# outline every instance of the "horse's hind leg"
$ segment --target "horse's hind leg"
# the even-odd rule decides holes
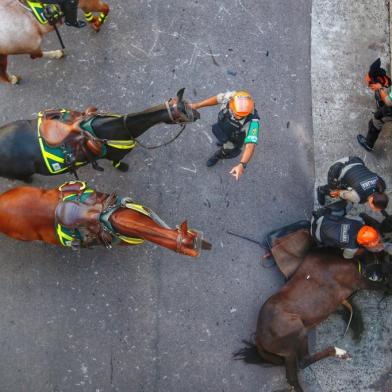
[[[298,376],[298,370],[297,359],[296,355],[291,355],[293,356],[285,357],[285,359],[286,377],[288,382],[294,389],[295,392],[303,392],[303,390],[299,383]]]
[[[301,358],[300,363],[300,368],[304,369],[305,368],[314,363],[322,359],[329,357],[334,357],[342,359],[348,359],[351,357],[350,356],[346,351],[334,346],[330,346],[325,349],[312,355],[305,355]]]
[[[14,75],[9,75],[7,72],[8,59],[7,55],[1,55],[0,53],[0,81],[2,81],[7,83],[16,84],[18,83],[20,79],[18,76]]]
[[[105,21],[110,10],[109,5],[99,0],[91,2],[82,7],[86,19],[91,25],[93,29],[97,32],[99,32],[101,27]],[[94,16],[92,12],[100,12],[99,16]]]

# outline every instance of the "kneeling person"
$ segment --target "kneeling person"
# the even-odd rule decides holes
[[[319,246],[338,248],[343,249],[343,257],[347,259],[352,259],[362,247],[371,252],[378,252],[385,251],[392,255],[392,244],[387,243],[383,243],[379,234],[373,227],[366,225],[364,221],[359,217],[355,217],[337,216],[325,209],[322,209],[315,212],[311,224],[311,235]]]
[[[320,205],[324,205],[326,196],[336,197],[354,203],[358,203],[362,204],[368,202],[369,206],[375,211],[385,210],[389,201],[388,197],[384,192],[386,188],[384,180],[366,167],[362,159],[358,157],[345,157],[335,162],[330,168],[328,172],[328,181],[327,185],[317,187],[317,198]]]

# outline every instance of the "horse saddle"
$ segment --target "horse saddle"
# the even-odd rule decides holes
[[[69,144],[82,150],[84,150],[84,145],[95,155],[100,155],[102,148],[102,141],[98,139],[88,132],[83,130],[81,123],[87,119],[97,111],[97,109],[92,107],[87,108],[85,113],[82,113],[73,111],[69,112],[69,118],[65,121],[63,120],[61,111],[55,110],[51,110],[45,111],[41,122],[40,131],[41,136],[49,147],[58,147],[65,144]]]
[[[292,276],[302,262],[305,256],[314,245],[313,239],[310,234],[310,221],[300,221],[276,230],[267,234],[266,241],[278,267],[285,277],[288,279]]]
[[[100,219],[102,213],[108,208],[115,205],[117,198],[114,194],[110,195],[93,192],[87,199],[82,202],[78,200],[64,200],[60,201],[55,210],[55,219],[57,223],[69,229],[83,229],[84,233],[83,243],[86,245],[97,240],[106,245],[111,243],[112,239],[111,234],[105,231],[104,226]],[[63,194],[72,193],[79,195],[83,194],[83,188],[82,190],[79,182],[64,185],[60,190]]]
[[[50,147],[57,147],[70,141],[71,139],[78,140],[84,136],[83,131],[80,126],[80,119],[70,124],[65,123],[55,119],[43,119],[41,124],[40,133],[42,137],[45,141]]]

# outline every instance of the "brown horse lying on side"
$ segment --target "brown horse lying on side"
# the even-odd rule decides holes
[[[135,245],[147,240],[182,254],[194,257],[198,256],[201,249],[211,249],[211,245],[202,239],[202,234],[195,230],[188,230],[187,223],[183,223],[177,228],[173,229],[168,226],[152,211],[127,199],[120,200],[114,195],[103,194],[87,187],[86,183],[77,181],[66,183],[57,189],[45,189],[29,187],[20,187],[12,189],[0,195],[0,232],[18,240],[27,241],[42,241],[51,244],[69,246],[85,246],[101,244],[111,248],[111,244]]]
[[[28,54],[34,59],[44,57],[53,59],[57,59],[64,56],[64,50],[42,51],[41,46],[42,40],[44,35],[54,30],[53,26],[47,24],[40,24],[31,11],[24,3],[23,0],[0,0],[0,81],[15,84],[19,82],[20,77],[7,73],[7,55]],[[96,32],[99,30],[109,12],[109,6],[101,0],[79,0],[79,6],[84,12],[86,18]],[[96,12],[101,13],[99,17],[93,16],[92,12]]]
[[[330,346],[321,351],[311,355],[308,350],[308,331],[322,322],[342,304],[349,307],[347,300],[356,290],[369,289],[384,289],[386,284],[379,282],[372,282],[362,276],[356,262],[347,260],[338,255],[318,251],[309,253],[279,292],[269,298],[261,308],[258,319],[255,344],[246,342],[248,346],[234,354],[235,359],[241,359],[248,363],[268,363],[285,366],[287,381],[295,392],[303,392],[298,379],[298,367],[304,368],[320,360],[331,356],[343,359],[349,358],[347,352],[336,347]],[[292,263],[297,264],[296,255],[291,254]],[[279,253],[285,253],[280,248]],[[288,259],[291,255],[287,253]]]

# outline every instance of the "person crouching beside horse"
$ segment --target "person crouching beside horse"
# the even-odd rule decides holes
[[[380,211],[385,210],[388,205],[389,198],[385,193],[386,186],[384,180],[379,176],[367,168],[361,158],[354,156],[343,158],[335,162],[330,168],[328,172],[328,181],[326,185],[317,187],[317,198],[320,205],[324,205],[326,201],[326,196],[337,198],[353,203],[358,203],[363,204],[367,202],[371,209],[375,211]]]
[[[217,95],[196,103],[190,104],[193,109],[197,109],[209,106],[222,105],[218,114],[218,121],[212,127],[212,131],[218,141],[217,145],[221,147],[207,160],[207,166],[210,167],[214,165],[221,159],[231,159],[239,156],[245,143],[245,148],[239,163],[233,167],[230,173],[238,180],[242,175],[254,153],[255,147],[258,143],[259,135],[260,120],[257,111],[254,107],[254,100],[248,91],[233,91],[231,92],[221,93]]]
[[[345,216],[345,209],[333,209],[333,204],[332,207],[322,208],[314,212],[311,222],[311,234],[318,246],[336,248],[343,250],[343,257],[346,259],[352,259],[356,256],[361,254],[366,250],[373,253],[378,253],[384,251],[392,256],[392,244],[387,242],[383,242],[380,235],[376,229],[371,226],[365,224],[365,221],[360,217],[349,217]]]

